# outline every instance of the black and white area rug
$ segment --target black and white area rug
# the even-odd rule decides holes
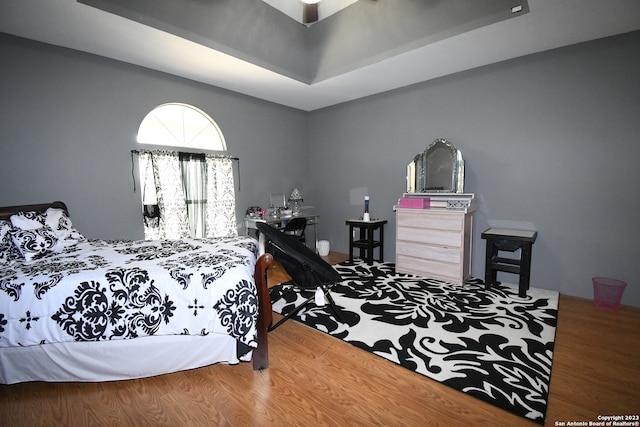
[[[525,298],[519,298],[517,286],[502,284],[485,291],[482,280],[472,279],[462,286],[396,272],[394,263],[374,263],[370,266],[358,259],[335,266],[345,281],[333,286],[330,291],[340,311],[343,323],[336,321],[327,306],[316,306],[313,301],[292,318],[418,373],[513,413],[544,424],[546,413],[558,310],[558,292],[530,288]],[[282,292],[286,284],[273,288],[274,311],[283,314],[290,312],[303,298],[296,292]]]

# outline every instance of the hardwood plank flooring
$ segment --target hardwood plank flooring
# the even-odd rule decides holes
[[[218,365],[145,379],[100,383],[26,383],[0,387],[0,426],[314,426],[318,425],[355,426],[466,426],[474,425],[533,426],[537,424],[480,401],[294,321],[288,321],[269,335],[270,368],[261,372],[253,372],[250,362],[237,365]],[[628,307],[612,312],[596,309],[591,301],[562,295],[561,299],[546,426],[569,421],[598,421],[598,415],[631,415],[640,413],[640,309]],[[286,279],[286,275],[276,268],[270,277]]]

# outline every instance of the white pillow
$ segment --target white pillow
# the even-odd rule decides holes
[[[39,228],[45,225],[45,218],[43,213],[35,212],[18,212],[10,217],[10,220],[14,227],[19,229],[28,230]]]
[[[15,228],[10,232],[13,242],[24,258],[26,262],[32,262],[43,258],[51,254],[61,252],[63,247],[52,229],[48,226],[44,226],[39,228],[26,230]]]

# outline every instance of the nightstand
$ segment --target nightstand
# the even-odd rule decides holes
[[[349,228],[349,261],[353,261],[353,255],[355,248],[359,249],[359,257],[371,265],[374,260],[373,253],[375,248],[379,248],[379,254],[378,261],[383,263],[384,257],[383,253],[384,243],[384,226],[388,220],[372,220],[368,221],[354,219],[345,221]],[[378,231],[378,238],[373,237],[377,229]],[[355,230],[356,228],[360,230],[357,233]]]
[[[500,271],[519,275],[519,297],[526,297],[526,292],[529,288],[532,246],[538,236],[536,231],[521,230],[494,228],[490,228],[481,234],[482,239],[486,239],[485,282],[486,289],[490,289],[493,284],[497,284],[497,272]],[[508,258],[499,256],[499,251],[515,252],[521,250],[519,259]]]

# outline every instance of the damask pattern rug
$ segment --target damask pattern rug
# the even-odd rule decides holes
[[[374,263],[370,266],[358,259],[335,266],[344,281],[333,286],[330,292],[339,308],[343,323],[337,321],[327,306],[317,306],[313,300],[293,318],[303,323],[391,361],[411,370],[508,411],[543,424],[546,414],[558,309],[558,292],[531,288],[523,299],[519,297],[516,285],[499,284],[486,291],[482,280],[472,279],[463,286],[396,272],[394,263]],[[306,298],[295,292],[286,292],[287,284],[273,288],[274,311],[285,315]]]

